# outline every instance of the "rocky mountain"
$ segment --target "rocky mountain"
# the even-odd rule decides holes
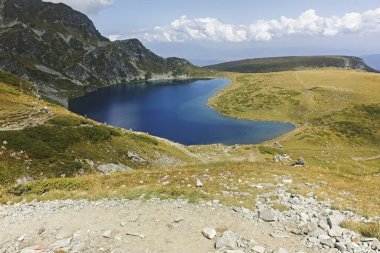
[[[90,19],[85,15],[62,3],[57,4],[35,0],[0,0],[0,69],[16,74],[35,83],[41,94],[62,104],[66,105],[69,98],[81,95],[87,91],[100,87],[120,83],[140,80],[155,79],[166,79],[184,77],[190,75],[196,68],[187,60],[176,58],[161,58],[148,49],[139,41],[135,39],[111,42],[100,34]]]
[[[369,67],[361,58],[348,56],[301,56],[299,57],[283,57],[263,58],[251,59],[229,62],[208,66],[207,68],[216,70],[247,73],[265,73],[272,72],[296,70],[300,69],[319,68],[331,67],[349,69],[356,69],[371,72],[376,72],[373,68]]]

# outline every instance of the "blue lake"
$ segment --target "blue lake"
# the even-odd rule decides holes
[[[88,117],[97,121],[124,128],[144,132],[187,145],[223,143],[224,144],[254,144],[269,140],[279,136],[294,129],[292,124],[276,122],[266,122],[239,120],[222,116],[207,105],[208,99],[219,90],[229,85],[229,79],[212,79],[210,80],[166,81],[118,85],[99,89],[82,97],[74,99],[69,102],[69,110]]]

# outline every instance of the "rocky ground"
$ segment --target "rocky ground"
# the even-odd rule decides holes
[[[226,207],[217,200],[192,204],[185,200],[103,200],[99,201],[75,200],[24,203],[0,206],[0,252],[20,252],[25,253],[48,252],[161,252],[228,252],[232,253],[253,252],[259,253],[272,252],[280,253],[293,252],[334,252],[371,253],[380,252],[380,242],[372,238],[364,238],[353,232],[340,227],[341,222],[348,219],[368,221],[352,213],[332,210],[330,202],[319,202],[312,196],[305,197],[288,193],[285,184],[277,186],[273,192],[259,196],[255,211],[239,207]],[[283,206],[282,212],[271,208],[275,204]]]

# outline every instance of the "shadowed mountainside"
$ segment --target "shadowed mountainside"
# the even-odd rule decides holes
[[[162,58],[146,48],[138,39],[132,39],[112,42],[101,35],[88,17],[64,4],[56,4],[35,0],[0,0],[0,69],[16,74],[35,83],[39,89],[41,94],[66,106],[68,99],[84,94],[86,91],[109,85],[133,81],[152,79],[166,79],[186,77],[190,76],[196,69],[189,61],[178,58]]]

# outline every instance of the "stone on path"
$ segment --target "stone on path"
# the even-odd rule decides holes
[[[222,236],[223,237],[219,238],[215,245],[216,249],[228,249],[232,250],[237,249],[237,242],[239,238],[239,235],[231,231],[225,231]]]
[[[252,252],[261,253],[265,253],[266,249],[265,247],[261,246],[256,246],[252,248]]]
[[[205,237],[211,240],[212,239],[217,235],[217,231],[216,233],[215,229],[211,228],[204,228],[201,232]]]
[[[273,232],[269,235],[272,237],[277,238],[289,238],[289,234],[285,232]]]
[[[135,233],[127,232],[126,235],[127,235],[140,238],[140,239],[144,239],[146,237],[142,234]]]
[[[273,253],[287,253],[289,252],[285,249],[280,247],[276,249]]]
[[[105,238],[109,239],[109,237],[110,239],[112,235],[112,231],[110,230],[108,230],[104,232],[102,236]]]

